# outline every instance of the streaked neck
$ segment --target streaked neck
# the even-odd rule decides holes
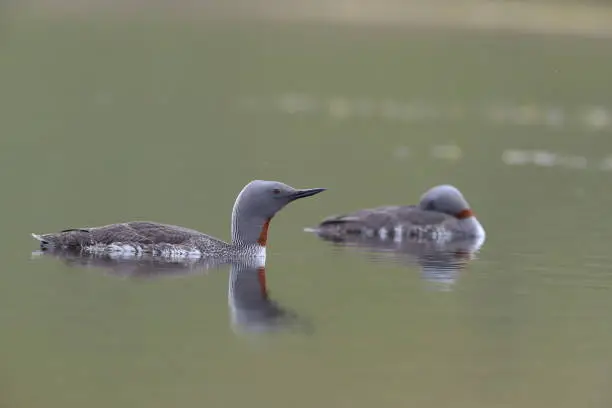
[[[252,246],[265,247],[267,243],[267,235],[270,219],[260,216],[251,213],[250,209],[242,203],[239,196],[234,206],[232,213],[231,236],[231,244],[238,246]]]

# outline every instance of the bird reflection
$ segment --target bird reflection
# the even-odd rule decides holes
[[[320,238],[325,241],[332,243],[337,250],[348,249],[363,252],[370,260],[378,262],[387,261],[407,265],[419,265],[422,278],[431,284],[431,289],[442,290],[452,290],[461,270],[465,268],[469,262],[473,260],[484,243],[484,238],[471,238],[444,243],[414,239],[409,239],[398,242],[391,240],[385,240],[375,237],[367,237],[362,235],[330,239]]]
[[[76,251],[56,250],[34,251],[32,256],[44,256],[53,257],[61,260],[70,267],[87,267],[100,268],[110,275],[135,279],[169,277],[204,273],[230,265],[228,303],[230,314],[230,323],[235,332],[241,334],[257,332],[277,332],[286,329],[297,329],[303,332],[310,332],[312,328],[309,322],[270,298],[266,282],[266,274],[265,263],[256,260],[248,261],[230,261],[218,259],[170,259],[143,255],[137,256],[129,256],[108,254],[96,255]]]
[[[59,259],[70,267],[99,268],[111,275],[132,278],[144,278],[167,277],[204,273],[221,267],[227,264],[224,260],[212,258],[208,259],[197,259],[183,258],[177,259],[156,257],[143,254],[139,256],[127,254],[116,254],[112,253],[98,254],[88,253],[77,250],[48,249],[43,251],[36,251],[32,252],[33,257],[47,256]]]
[[[243,262],[239,263],[232,263],[229,280],[228,299],[232,324],[236,331],[247,332],[277,331],[290,328],[305,332],[311,332],[312,328],[308,321],[300,317],[296,313],[281,306],[269,297],[266,281],[266,270],[263,264]]]

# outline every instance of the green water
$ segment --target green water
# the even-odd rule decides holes
[[[612,50],[610,41],[501,34],[251,23],[66,21],[16,21],[9,27],[0,56],[0,154],[2,283],[0,287],[0,407],[315,407],[511,407],[608,407],[612,402],[612,277],[610,265],[610,175],[612,95]],[[228,268],[168,279],[122,278],[94,268],[69,267],[57,259],[29,257],[36,246],[28,234],[142,218],[187,226],[227,240],[233,199],[245,183],[254,178],[281,180],[297,187],[328,187],[322,195],[292,203],[276,217],[270,229],[266,282],[272,298],[310,321],[313,331],[242,335],[232,330],[228,305]],[[458,273],[450,291],[432,291],[418,266],[377,260],[353,251],[341,251],[301,230],[334,213],[385,204],[414,203],[424,190],[437,183],[452,183],[462,190],[489,234],[479,256]]]

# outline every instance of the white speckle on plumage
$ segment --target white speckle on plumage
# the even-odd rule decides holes
[[[176,258],[187,258],[192,259],[205,258],[241,259],[254,257],[265,259],[266,253],[265,247],[268,223],[275,214],[294,200],[312,196],[326,190],[323,188],[297,189],[277,181],[253,180],[242,189],[236,198],[232,212],[231,234],[232,238],[230,243],[219,240],[198,231],[178,226],[146,221],[136,221],[112,224],[95,227],[65,229],[60,232],[40,235],[31,234],[39,242],[42,249],[76,250],[96,255],[123,254],[128,255],[143,254]]]
[[[484,230],[474,215],[468,203],[458,189],[451,185],[438,185],[425,192],[421,197],[418,205],[395,206],[391,205],[361,210],[351,213],[326,218],[318,225],[318,235],[324,239],[344,236],[348,237],[360,231],[362,236],[384,240],[391,238],[396,242],[401,242],[405,239],[410,240],[416,240],[446,242],[464,238],[484,237]]]
[[[128,253],[136,253],[136,249],[135,246],[130,245],[126,244],[123,244],[121,247],[122,251]]]
[[[398,243],[403,241],[403,227],[402,225],[398,225],[394,227],[394,241]]]
[[[378,230],[378,234],[381,240],[386,240],[388,235],[388,232],[386,228],[382,227]]]

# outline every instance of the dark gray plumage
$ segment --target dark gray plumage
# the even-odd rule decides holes
[[[325,219],[319,224],[318,229],[323,235],[332,236],[336,235],[340,237],[344,235],[362,234],[369,230],[375,235],[384,228],[389,237],[394,237],[396,226],[404,226],[402,233],[409,237],[416,237],[422,235],[428,230],[441,226],[455,223],[457,219],[442,213],[422,210],[415,206],[385,206],[376,208],[362,210],[347,214],[331,216]]]
[[[147,221],[135,221],[131,222],[113,224],[97,227],[69,229],[63,230],[58,233],[43,234],[39,236],[42,244],[66,248],[76,248],[95,245],[109,245],[117,242],[121,242],[144,245],[149,245],[162,243],[174,245],[186,245],[194,246],[203,241],[213,241],[220,245],[225,243],[210,236],[188,228]]]
[[[476,219],[463,195],[455,187],[448,185],[440,185],[432,188],[423,194],[418,205],[396,206],[385,206],[360,210],[345,214],[332,216],[325,219],[313,230],[323,239],[341,240],[350,235],[376,236],[384,240],[390,238],[395,240],[410,239],[437,240],[462,239],[468,237],[484,236],[484,230]]]
[[[265,249],[269,222],[275,214],[292,201],[318,194],[326,189],[321,188],[309,189],[296,189],[281,182],[256,180],[246,185],[237,196],[232,212],[231,229],[232,242],[228,243],[195,230],[178,226],[146,221],[134,221],[95,227],[67,229],[57,233],[41,234],[32,234],[41,244],[41,248],[80,249],[91,252],[128,252],[137,254],[148,253],[161,256],[214,257],[238,258],[259,255],[265,256]]]

